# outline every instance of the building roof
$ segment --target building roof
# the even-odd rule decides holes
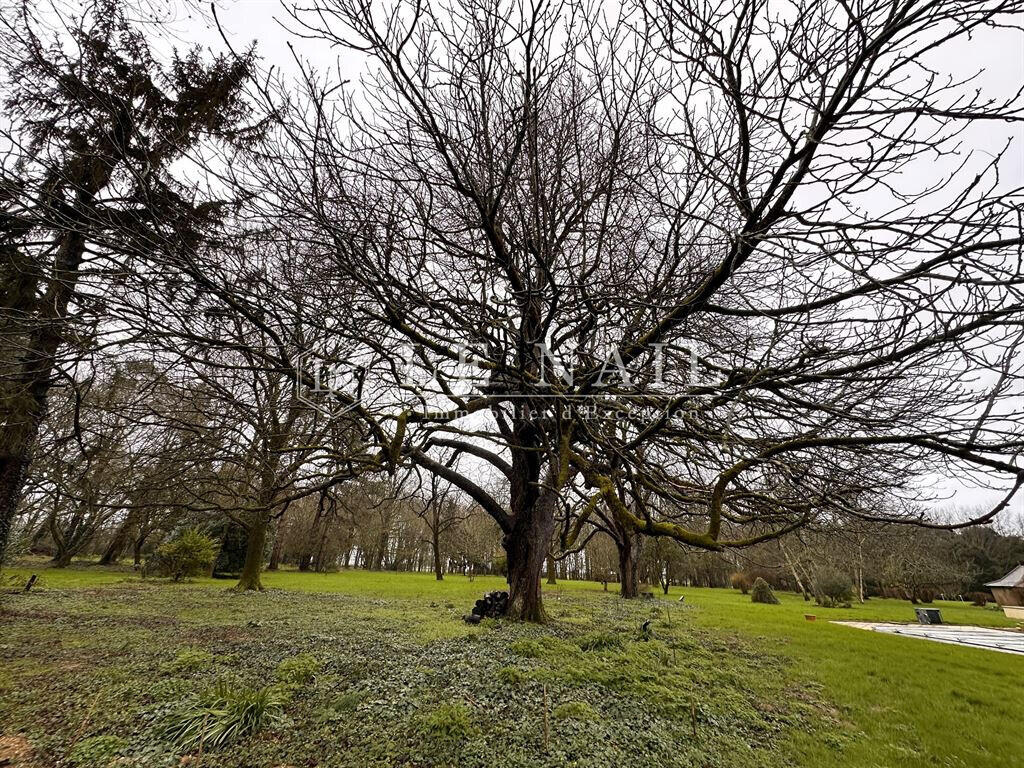
[[[1024,587],[1024,565],[1019,565],[1001,579],[986,584],[987,587],[1005,588]]]

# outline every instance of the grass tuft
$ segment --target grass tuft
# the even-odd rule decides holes
[[[320,670],[320,662],[313,656],[307,653],[303,653],[298,655],[285,659],[278,664],[276,671],[276,676],[279,682],[293,686],[301,686],[310,681]]]
[[[186,705],[178,712],[168,717],[162,731],[163,737],[183,750],[190,751],[201,748],[217,749],[240,741],[265,728],[281,722],[287,697],[278,687],[272,686],[255,689],[242,688],[234,689],[222,681],[210,694]]]
[[[625,645],[624,640],[622,636],[611,632],[592,632],[577,638],[576,642],[583,651],[597,652],[611,650],[619,650]]]
[[[531,639],[524,639],[515,641],[509,645],[509,650],[513,653],[524,658],[540,658],[543,654],[543,648],[539,642]]]
[[[165,671],[172,673],[190,673],[208,669],[212,664],[214,659],[213,654],[205,650],[194,648],[186,648],[178,653],[176,657],[161,668]]]
[[[500,681],[510,685],[519,685],[528,680],[527,674],[517,667],[509,666],[500,668],[497,672],[497,676]]]
[[[413,727],[415,733],[430,742],[439,750],[456,748],[476,734],[477,730],[472,721],[469,710],[463,704],[443,704],[432,712],[422,715],[415,720]]]
[[[574,720],[584,722],[598,721],[598,714],[589,704],[579,701],[572,701],[561,704],[554,709],[553,714],[554,719],[559,720]]]

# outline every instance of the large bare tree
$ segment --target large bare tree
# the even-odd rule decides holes
[[[344,284],[359,386],[337,393],[379,444],[382,469],[409,463],[439,475],[479,503],[504,530],[513,615],[541,621],[540,574],[559,516],[567,527],[602,506],[624,531],[665,537],[708,550],[749,546],[806,525],[825,512],[873,517],[852,501],[887,491],[914,497],[916,478],[929,471],[966,472],[1018,488],[1024,481],[1018,455],[1024,441],[1010,398],[1021,379],[1022,289],[1019,189],[1000,175],[1012,143],[986,154],[961,151],[974,125],[1011,126],[1021,119],[1021,95],[994,96],[936,69],[951,46],[969,46],[974,33],[1013,25],[1020,2],[844,2],[797,0],[789,4],[677,2],[615,8],[570,1],[536,4],[467,0],[448,5],[317,0],[294,17],[305,33],[366,54],[367,71],[358,88],[344,90],[307,67],[271,148],[247,169],[266,213],[300,223],[324,286]],[[479,471],[454,472],[442,458],[454,452],[476,460]],[[498,496],[485,490],[491,477],[504,480]]]

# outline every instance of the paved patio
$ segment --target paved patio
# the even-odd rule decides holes
[[[971,626],[902,624],[844,621],[834,621],[834,623],[861,629],[924,639],[945,643],[1024,655],[1024,632]]]

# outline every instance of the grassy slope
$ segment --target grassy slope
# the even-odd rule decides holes
[[[693,655],[660,674],[663,683],[693,688],[687,695],[706,709],[707,728],[728,734],[735,724],[716,715],[717,708],[753,706],[761,711],[772,696],[813,701],[814,722],[798,712],[783,711],[772,754],[783,764],[864,766],[1017,766],[1024,744],[1017,710],[1024,691],[1024,658],[867,632],[831,624],[830,619],[908,621],[914,616],[908,603],[877,599],[847,610],[811,608],[796,596],[782,595],[781,606],[759,606],[732,590],[673,589],[669,597],[673,626],[662,620],[657,631],[673,654]],[[424,574],[351,572],[318,575],[285,571],[264,575],[267,588],[357,597],[359,619],[380,622],[441,649],[468,631],[451,617],[484,591],[502,587],[501,579],[450,577],[440,585]],[[649,606],[619,611],[620,602],[595,584],[568,582],[548,590],[548,601],[560,622],[539,637],[551,636],[551,646],[541,646],[537,669],[526,673],[551,682],[567,701],[595,683],[614,687],[617,681],[599,677],[609,670],[564,673],[551,670],[571,669],[580,651],[565,642],[565,627],[592,630],[603,622],[618,622],[625,632]],[[131,574],[92,568],[42,572],[41,589],[100,587],[138,580]],[[947,622],[1012,627],[1000,612],[956,603],[939,603]],[[211,599],[201,595],[176,607],[180,618],[197,622],[209,619]],[[633,657],[648,650],[640,646],[615,661],[641,678],[650,673],[650,658]],[[722,765],[742,765],[742,759],[715,741]],[[660,695],[655,690],[625,691],[622,707],[635,699]],[[762,668],[753,660],[759,654],[789,662]],[[104,610],[130,613],[138,607],[112,601]],[[228,612],[217,620],[240,620],[249,614]],[[203,580],[198,586],[223,587],[224,582]],[[803,620],[805,610],[818,614],[816,623]],[[510,643],[501,641],[491,653],[503,653]],[[687,645],[689,635],[700,636],[700,645]],[[752,690],[750,701],[741,700],[744,686]],[[761,756],[755,763],[767,764],[775,758]],[[687,596],[683,608],[676,603],[679,594]],[[736,733],[736,739],[755,738],[748,733]],[[711,674],[717,664],[725,677]],[[736,659],[729,657],[734,638]],[[742,714],[758,719],[752,709]]]
[[[1019,765],[1024,749],[1024,734],[1014,722],[1024,693],[1024,657],[875,633],[829,623],[837,619],[908,622],[914,616],[908,602],[875,599],[847,610],[817,608],[792,595],[781,595],[781,607],[754,605],[732,591],[682,590],[701,608],[697,623],[761,635],[796,662],[796,667],[823,685],[827,696],[837,707],[846,726],[838,732],[844,742],[842,752],[822,748],[825,741],[815,735],[796,734],[792,746],[805,765],[896,766],[932,765],[971,768],[976,766]],[[958,603],[938,602],[946,622],[1005,627],[1014,625],[998,611]],[[818,615],[813,624],[802,617],[805,611]]]

